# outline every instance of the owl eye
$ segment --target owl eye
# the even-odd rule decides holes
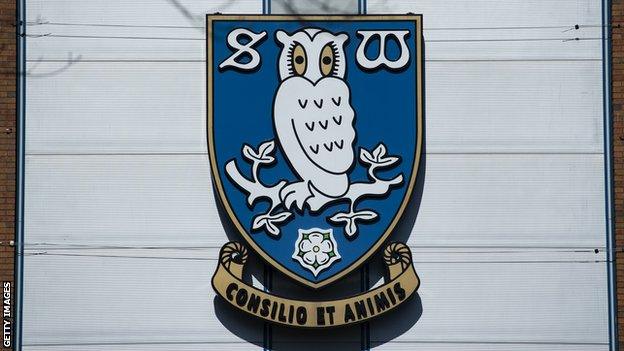
[[[292,62],[291,63],[294,70],[297,75],[302,75],[305,73],[307,65],[307,59],[305,50],[301,44],[296,44],[292,52],[292,59],[291,57]]]
[[[334,50],[331,44],[327,44],[321,51],[320,60],[320,69],[323,75],[326,76],[330,75],[333,71],[335,64],[335,55]]]

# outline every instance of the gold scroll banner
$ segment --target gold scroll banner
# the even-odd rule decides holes
[[[389,272],[390,279],[388,283],[358,295],[338,300],[324,301],[310,301],[289,299],[262,291],[242,281],[243,268],[247,259],[247,250],[241,243],[231,242],[223,246],[220,252],[219,265],[213,277],[212,282],[214,289],[223,299],[236,308],[272,323],[296,327],[315,328],[335,327],[360,323],[395,309],[401,304],[409,299],[418,288],[420,283],[412,263],[411,252],[405,244],[399,243],[390,243],[384,251],[384,260]]]

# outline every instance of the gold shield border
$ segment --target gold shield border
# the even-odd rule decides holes
[[[424,59],[423,50],[422,15],[303,15],[299,16],[287,15],[207,15],[206,22],[206,36],[207,54],[206,58],[207,80],[207,135],[211,172],[218,195],[230,219],[246,242],[268,263],[290,278],[313,289],[319,289],[332,283],[348,274],[368,260],[381,246],[388,238],[404,213],[413,191],[417,176],[422,148],[423,89],[423,63]],[[295,21],[299,22],[316,21],[414,21],[417,32],[415,36],[416,46],[416,66],[417,132],[416,151],[414,155],[414,164],[405,197],[389,226],[384,233],[368,251],[343,271],[316,283],[307,280],[293,273],[272,258],[259,246],[251,238],[234,213],[227,199],[216,162],[216,154],[214,145],[213,112],[213,74],[212,70],[213,62],[213,45],[212,30],[213,22],[218,20],[229,21]]]

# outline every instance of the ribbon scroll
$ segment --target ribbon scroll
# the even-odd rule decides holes
[[[419,287],[420,282],[412,263],[411,251],[404,243],[391,243],[385,249],[383,255],[389,274],[389,281],[385,284],[363,293],[343,299],[326,301],[310,301],[289,299],[260,290],[242,281],[243,269],[248,257],[247,249],[241,244],[236,242],[228,242],[220,251],[218,267],[212,279],[213,286],[218,295],[230,304],[238,309],[270,322],[294,327],[317,328],[335,327],[360,323],[390,311],[409,299]]]

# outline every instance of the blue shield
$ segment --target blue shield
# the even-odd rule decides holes
[[[244,239],[265,261],[291,278],[313,288],[320,288],[342,277],[365,262],[385,241],[400,220],[414,189],[421,151],[423,102],[422,81],[423,63],[421,17],[417,15],[397,16],[239,16],[209,15],[207,20],[208,148],[214,187],[227,215]]]

